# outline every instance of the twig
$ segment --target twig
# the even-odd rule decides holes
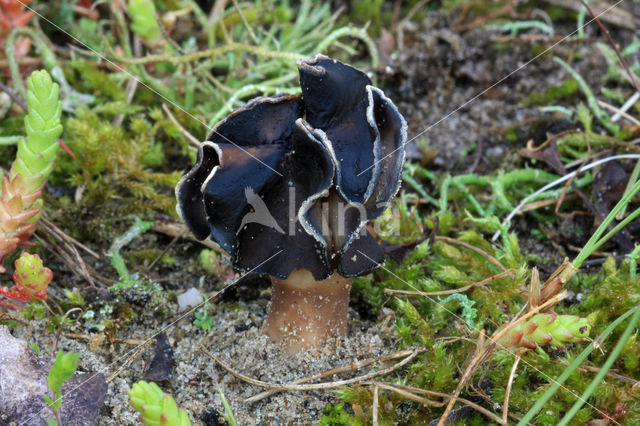
[[[507,424],[508,415],[509,409],[508,411],[510,395],[515,375],[521,357],[520,355],[516,355],[509,377],[505,393],[505,397],[504,401],[503,406],[502,420],[504,424]]]
[[[123,338],[108,337],[104,339],[102,339],[110,344],[119,343],[117,344],[137,345],[145,344],[145,340],[135,339],[127,339]],[[63,336],[68,338],[80,340],[91,341],[101,340],[96,337],[85,334],[66,332],[68,333],[63,333]],[[99,336],[104,336],[103,334]]]
[[[153,231],[173,237],[185,238],[200,243],[221,253],[223,252],[219,245],[209,238],[202,240],[198,240],[194,237],[192,235],[184,224],[176,221],[162,220],[155,220],[152,229]]]
[[[611,8],[611,3],[603,1],[599,1],[592,5],[595,9],[596,14],[604,21],[608,23],[634,32],[637,28],[633,15],[627,11],[619,7],[615,8]],[[578,13],[582,7],[582,5],[574,0],[545,0],[546,3],[563,8],[571,10]]]
[[[613,371],[609,371],[606,375],[607,376],[621,381],[633,385],[639,385],[640,381],[623,375],[619,373]],[[578,371],[590,372],[595,373],[599,373],[601,370],[601,368],[593,366],[582,366],[577,368]],[[569,363],[557,360],[553,360],[552,362],[560,365],[569,366]]]
[[[55,352],[56,353],[59,340],[62,330],[65,324],[65,321],[69,315],[73,312],[78,311],[82,311],[82,309],[78,307],[69,310],[65,313],[61,320],[56,332],[52,349],[52,355],[55,356]]]
[[[202,345],[201,350],[209,356],[225,370],[236,377],[248,383],[253,385],[271,389],[301,391],[331,389],[368,380],[374,377],[388,374],[402,367],[416,357],[422,351],[415,349],[411,354],[401,361],[388,368],[350,379],[340,380],[332,382],[319,383],[315,384],[283,384],[271,383],[258,380],[252,378],[236,371],[226,364],[219,358],[208,350]]]
[[[628,64],[620,52],[616,44],[611,37],[609,32],[600,21],[599,16],[595,14],[587,2],[583,0],[579,0],[582,5],[589,13],[593,19],[599,27],[601,31],[605,36],[607,40],[614,50],[619,60],[625,69],[629,77],[632,84],[638,93],[640,91],[640,87],[634,73],[630,69]]]
[[[384,355],[379,357],[365,359],[360,361],[356,361],[347,365],[335,368],[324,372],[309,376],[291,382],[288,384],[302,384],[338,374],[356,370],[378,362],[385,362],[387,361],[405,357],[416,351],[424,352],[427,349],[423,347],[417,347]],[[255,395],[249,398],[245,399],[246,404],[258,401],[278,392],[280,390],[268,390]]]
[[[452,395],[445,393],[433,391],[397,384],[381,382],[372,382],[366,384],[371,385],[375,385],[383,389],[387,389],[405,395],[411,392],[440,397],[446,400],[454,400],[462,403],[485,415],[486,416],[499,424],[503,424],[502,419],[490,411],[475,403],[464,398],[456,397]],[[423,401],[416,401],[421,402],[427,401],[428,405],[436,407],[444,405],[444,403],[421,399]],[[404,394],[400,392],[404,390]]]
[[[198,139],[189,132],[180,124],[172,113],[167,105],[163,103],[162,108],[165,112],[170,120],[178,129],[195,147],[199,147],[201,143]]]
[[[431,296],[446,295],[464,292],[475,287],[482,287],[486,284],[495,281],[508,275],[512,277],[515,272],[515,269],[509,269],[505,271],[485,279],[460,288],[440,291],[426,292],[419,291],[399,290],[385,288],[383,293],[391,295],[396,294],[422,296]]]
[[[372,420],[373,426],[379,426],[378,420],[379,400],[379,387],[378,385],[374,385],[374,391],[372,409]]]
[[[479,248],[467,243],[453,238],[442,236],[436,236],[436,240],[443,241],[453,244],[459,245],[469,249],[481,255],[495,265],[504,272],[508,271],[496,258],[487,253],[483,250]]]
[[[237,0],[232,0],[235,9],[238,14],[239,15],[242,22],[249,35],[254,42],[255,43],[259,45],[261,41],[257,38],[243,13],[237,2]]]
[[[131,78],[128,82],[125,90],[127,103],[131,103],[135,94],[139,82],[138,78]],[[124,120],[125,114],[120,114],[115,117],[112,123],[115,126],[120,126]]]
[[[626,112],[618,108],[603,101],[597,100],[598,104],[602,107],[610,111],[615,113],[615,114],[624,118],[640,128],[640,121],[635,118]],[[612,122],[614,117],[612,116]],[[635,93],[640,93],[639,91]]]
[[[1,82],[0,83],[0,89],[9,95],[13,101],[17,103],[25,112],[26,113],[28,113],[28,108],[25,102],[15,93],[8,87]]]

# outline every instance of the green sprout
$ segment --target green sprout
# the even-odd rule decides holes
[[[183,409],[179,409],[173,397],[161,390],[157,384],[153,382],[139,381],[133,385],[129,392],[130,402],[133,408],[141,414],[140,419],[145,425],[187,426],[191,425],[187,412]]]
[[[195,319],[193,324],[201,329],[206,332],[211,331],[213,327],[214,319],[209,314],[210,301],[208,297],[204,297],[204,301],[201,310],[195,313]]]
[[[77,368],[78,359],[80,355],[79,353],[70,352],[66,353],[60,349],[57,355],[54,363],[50,370],[48,377],[48,385],[53,395],[53,399],[43,394],[43,398],[55,415],[56,420],[47,420],[49,425],[55,424],[62,425],[59,412],[62,402],[62,395],[61,393],[62,385],[73,376]]]

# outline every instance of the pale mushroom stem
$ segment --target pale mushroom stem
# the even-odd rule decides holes
[[[283,342],[291,354],[323,343],[328,338],[346,335],[349,297],[352,279],[343,277],[336,273],[323,281],[316,281],[308,270],[295,270],[285,279],[272,278],[272,300],[268,317],[264,325],[263,332],[276,342]]]

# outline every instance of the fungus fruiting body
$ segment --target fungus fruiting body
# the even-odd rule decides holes
[[[376,239],[366,230],[366,224],[384,211],[399,188],[405,154],[406,122],[393,103],[360,70],[318,54],[315,58],[298,62],[302,94],[256,98],[232,113],[217,125],[199,148],[196,165],[183,177],[176,189],[179,214],[197,238],[204,239],[209,236],[231,255],[234,269],[272,276],[273,280],[272,305],[264,330],[274,341],[284,341],[291,351],[320,343],[328,337],[345,334],[351,278],[374,269],[384,260],[384,254]]]

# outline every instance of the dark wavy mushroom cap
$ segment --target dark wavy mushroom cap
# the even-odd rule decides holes
[[[177,185],[178,212],[197,238],[203,239],[210,235],[232,257],[235,268],[286,278],[293,269],[303,268],[311,271],[316,279],[325,279],[336,269],[344,276],[353,276],[366,272],[384,259],[377,243],[364,227],[367,222],[381,214],[399,188],[406,137],[406,123],[395,106],[361,71],[321,55],[312,59],[298,62],[303,96],[281,96],[256,98],[218,124],[199,149],[197,163]],[[342,205],[344,226],[334,240],[323,229],[323,202]],[[259,197],[276,223],[243,222],[243,218],[256,208],[251,196]]]
[[[315,281],[324,280],[338,272],[342,277],[352,277],[369,271],[384,261],[384,255],[376,240],[366,229],[366,223],[382,214],[399,188],[405,154],[406,122],[393,103],[359,70],[319,54],[316,58],[298,62],[302,95],[293,96],[259,97],[232,113],[215,127],[199,149],[197,163],[182,179],[176,189],[178,212],[197,238],[203,239],[210,235],[230,255],[235,269],[286,279],[295,270],[308,271]]]

